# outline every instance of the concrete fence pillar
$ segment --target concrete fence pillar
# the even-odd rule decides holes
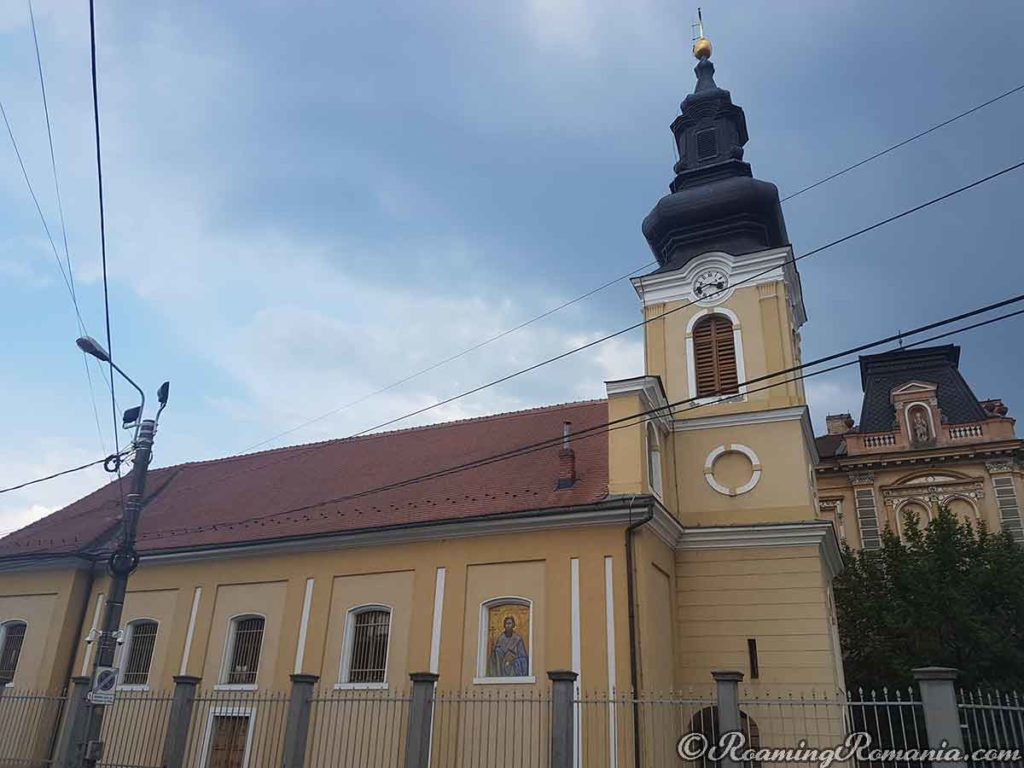
[[[718,730],[717,737],[721,738],[722,734],[733,732],[742,732],[742,724],[740,711],[738,686],[744,676],[742,672],[730,670],[712,671],[712,676],[716,684],[716,695],[718,718]],[[739,764],[725,756],[721,761],[721,768],[739,768]]]
[[[194,702],[201,678],[193,676],[180,675],[173,678],[175,685],[164,743],[163,754],[163,768],[183,768]]]
[[[86,697],[91,685],[91,678],[86,676],[71,678],[65,703],[63,719],[64,723],[55,746],[52,764],[55,768],[71,768],[78,765],[80,756],[79,752],[85,740],[89,708]]]
[[[577,678],[576,671],[548,671],[548,677],[552,682],[551,713],[551,739],[550,768],[573,768],[574,760],[574,685]]]
[[[958,670],[944,667],[922,667],[911,670],[919,686],[929,747],[933,749],[955,748],[964,751],[964,743],[955,688],[955,681],[958,675]],[[947,768],[963,768],[965,762],[947,762],[942,764]]]
[[[302,674],[292,674],[290,677],[292,685],[286,726],[283,762],[284,768],[304,768],[312,698],[314,687],[319,679],[318,675]]]
[[[428,768],[430,759],[430,748],[435,690],[438,674],[421,672],[409,674],[412,686],[410,709],[408,717],[405,760],[405,768]]]

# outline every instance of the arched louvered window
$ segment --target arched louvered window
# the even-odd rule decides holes
[[[0,680],[12,681],[16,672],[27,627],[26,623],[22,621],[8,621],[0,625]]]
[[[739,390],[738,374],[733,325],[725,315],[716,313],[703,318],[693,327],[692,334],[696,391],[696,397],[737,394]]]

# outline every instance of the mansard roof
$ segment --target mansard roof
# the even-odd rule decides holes
[[[139,526],[138,548],[141,553],[354,532],[589,505],[608,497],[607,435],[602,429],[573,440],[578,481],[571,488],[557,489],[560,444],[505,460],[411,484],[401,482],[561,436],[564,421],[571,421],[573,432],[599,426],[608,420],[606,400],[564,404],[504,414],[155,469],[149,472],[145,506]],[[118,530],[122,502],[115,481],[41,520],[0,539],[0,557],[83,554],[104,549]]]
[[[861,381],[864,395],[858,428],[860,432],[886,432],[895,428],[896,414],[890,398],[893,389],[912,382],[924,382],[937,385],[938,405],[947,424],[959,424],[983,421],[987,417],[981,404],[959,371],[960,348],[955,345],[938,346],[896,350],[860,358]]]

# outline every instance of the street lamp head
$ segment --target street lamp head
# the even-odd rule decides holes
[[[96,340],[89,336],[84,336],[77,339],[76,344],[82,351],[98,359],[103,362],[108,362],[110,358],[107,352]]]
[[[157,393],[158,401],[161,406],[165,406],[168,400],[170,383],[166,380],[159,388]]]

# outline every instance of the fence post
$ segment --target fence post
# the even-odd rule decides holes
[[[90,688],[91,678],[83,676],[71,678],[65,705],[64,722],[54,753],[52,764],[55,768],[69,768],[78,764],[78,752],[84,742],[88,711],[86,696]]]
[[[183,768],[193,706],[196,696],[196,689],[202,678],[186,675],[173,676],[175,685],[163,750],[163,768]]]
[[[428,768],[429,764],[435,684],[439,676],[434,673],[422,673],[410,673],[412,689],[407,729],[405,768]]]
[[[304,764],[313,689],[319,677],[311,674],[292,674],[290,677],[292,684],[286,727],[283,764],[285,768],[302,768]]]
[[[574,684],[577,678],[576,671],[548,671],[548,676],[552,683],[552,691],[551,704],[552,708],[550,768],[573,768],[574,729],[574,705],[573,700]]]
[[[958,673],[957,669],[944,667],[920,667],[912,670],[920,690],[929,747],[933,749],[955,748],[964,751],[964,744],[954,683]],[[964,766],[964,762],[948,762],[943,764],[948,768],[956,768]]]
[[[739,702],[738,684],[742,681],[744,676],[742,672],[730,670],[712,671],[712,676],[716,683],[716,694],[718,718],[718,731],[716,735],[719,739],[724,734],[732,732],[742,732],[742,726]],[[728,757],[723,757],[721,761],[721,768],[736,768],[739,764]]]

